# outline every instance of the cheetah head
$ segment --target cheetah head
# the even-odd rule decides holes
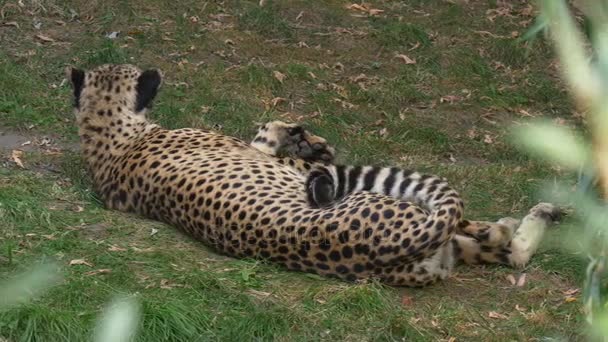
[[[143,71],[135,66],[126,64],[122,65],[114,65],[106,64],[88,71],[78,69],[70,67],[66,68],[67,79],[71,81],[74,97],[74,105],[77,121],[81,122],[87,116],[90,121],[92,115],[97,120],[123,118],[130,116],[145,118],[145,113],[152,103],[161,84],[162,78],[160,71],[156,70],[149,70]]]

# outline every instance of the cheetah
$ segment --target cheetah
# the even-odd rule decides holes
[[[149,120],[147,113],[162,83],[162,76],[159,70],[142,70],[133,65],[110,65],[106,64],[87,71],[69,67],[65,71],[73,89],[74,109],[83,158],[91,176],[94,188],[107,208],[132,213],[168,223],[221,253],[239,258],[259,258],[280,264],[291,270],[309,272],[350,281],[373,279],[395,286],[425,286],[448,277],[456,262],[475,263],[498,263],[518,267],[524,266],[536,250],[546,229],[560,211],[547,202],[536,205],[522,221],[507,218],[494,222],[467,221],[463,217],[463,200],[443,178],[395,168],[334,165],[334,152],[323,137],[316,136],[299,126],[276,121],[263,125],[251,143],[205,129],[165,129]]]

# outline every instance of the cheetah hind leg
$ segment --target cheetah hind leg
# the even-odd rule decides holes
[[[281,121],[274,121],[265,124],[260,127],[254,139],[250,145],[257,149],[272,156],[285,156],[304,160],[310,162],[316,162],[331,163],[334,159],[335,151],[333,147],[329,146],[326,140],[319,136],[314,135],[297,124],[288,124]]]
[[[525,266],[536,251],[543,238],[546,229],[550,224],[558,219],[560,215],[560,211],[558,207],[548,203],[539,203],[530,210],[528,214],[524,217],[509,243],[503,246],[493,246],[485,245],[475,238],[469,235],[455,234],[452,242],[455,256],[457,260],[462,261],[468,264],[496,263],[509,265],[513,267],[520,268]]]
[[[511,241],[521,222],[522,221],[509,217],[499,219],[497,222],[476,221],[462,220],[457,229],[457,233],[463,235],[476,239],[480,244],[488,246],[505,246]]]

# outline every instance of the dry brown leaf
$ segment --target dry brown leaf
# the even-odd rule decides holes
[[[85,260],[86,259],[74,259],[69,262],[70,267],[71,266],[76,265],[85,265],[89,267],[93,267],[93,265]]]
[[[250,289],[246,291],[256,297],[262,298],[266,298],[270,296],[271,294],[272,293],[261,291],[256,290],[252,289]]]
[[[523,287],[525,285],[526,281],[526,273],[522,273],[524,274],[521,274],[517,282],[517,287]]]
[[[516,304],[515,307],[516,310],[520,312],[526,312],[527,310],[526,308],[521,306],[518,304]]]
[[[183,287],[182,285],[174,284],[175,283],[170,283],[169,280],[165,279],[161,279],[160,284],[160,288],[163,289],[172,289],[175,287]]]
[[[454,95],[445,95],[447,96],[442,96],[440,99],[440,103],[444,103],[449,102],[447,103],[452,104],[456,102],[461,100],[462,98],[458,96]]]
[[[11,157],[12,160],[21,168],[25,169],[25,167],[21,159],[23,155],[23,151],[19,150],[12,150]]]
[[[368,5],[364,3],[360,4],[351,4],[346,6],[346,8],[351,10],[360,11],[369,14],[370,16],[374,16],[384,12],[384,10],[383,10],[372,8]]]
[[[514,286],[515,284],[516,286],[516,280],[514,276],[510,274],[505,278],[509,281],[510,284]]]
[[[413,298],[411,296],[403,295],[402,298],[401,304],[404,306],[408,307],[413,305]]]
[[[577,297],[567,297],[563,300],[567,303],[569,303],[577,301]]]
[[[281,83],[285,80],[287,76],[284,74],[278,71],[273,71],[273,77],[276,79]]]
[[[507,319],[508,317],[495,311],[491,311],[487,313],[489,318],[498,319]]]
[[[412,51],[418,48],[419,46],[420,48],[420,42],[416,42],[408,51]]]
[[[278,105],[283,102],[286,102],[287,100],[286,98],[278,97],[274,97],[270,102],[270,105],[271,103],[272,107],[276,107]]]
[[[123,252],[127,250],[127,249],[119,247],[114,245],[110,245],[110,248],[109,246],[108,251],[117,252]]]
[[[348,98],[348,93],[345,87],[339,85],[335,83],[331,83],[331,88],[338,93],[341,97],[346,98]]]
[[[10,26],[14,27],[19,28],[19,24],[15,21],[8,21],[10,22],[6,22],[2,23],[2,26]]]
[[[571,296],[576,294],[580,292],[580,289],[578,288],[573,288],[562,292],[564,295]]]
[[[363,5],[357,4],[349,4],[351,5],[347,5],[346,8],[352,10],[358,10],[363,12],[367,12],[368,10],[368,8]]]
[[[416,64],[416,60],[411,58],[404,54],[398,54],[394,57],[401,59],[406,65],[415,64]]]
[[[384,10],[376,9],[373,8],[369,9],[368,13],[372,16],[374,16],[384,12]]]
[[[485,134],[483,139],[484,143],[490,144],[494,143],[494,141],[492,137],[488,134]]]
[[[474,128],[472,128],[467,131],[467,135],[470,139],[474,139],[478,136],[477,133],[476,129]]]
[[[150,247],[146,248],[139,248],[135,246],[131,246],[132,250],[138,253],[143,253],[150,252],[154,251],[154,248]]]
[[[111,273],[111,269],[100,269],[91,271],[85,273],[85,275],[90,276],[100,274],[106,274]]]
[[[84,208],[82,206],[76,205],[73,209],[74,212],[83,212],[84,210]]]
[[[527,111],[523,109],[521,109],[520,108],[519,113],[523,115],[524,116],[533,117],[535,116],[531,114]]]
[[[43,42],[52,43],[50,42],[55,42],[55,39],[52,38],[43,34],[37,34],[35,37]]]

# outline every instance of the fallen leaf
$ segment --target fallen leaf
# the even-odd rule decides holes
[[[38,35],[34,36],[43,42],[55,42],[55,39],[52,38],[48,36],[41,34],[36,34]]]
[[[270,296],[271,294],[272,293],[261,291],[256,290],[252,289],[248,289],[247,292],[257,297],[265,298]]]
[[[38,235],[35,233],[28,233],[24,235],[27,237],[33,237]]]
[[[138,253],[143,253],[150,252],[154,251],[154,248],[150,247],[146,248],[139,248],[135,246],[131,246],[132,250]]]
[[[488,312],[488,318],[499,319],[507,319],[508,317],[504,315],[494,311],[492,311]]]
[[[514,276],[510,274],[505,278],[509,281],[510,284],[514,286],[515,284],[516,286],[516,280]]]
[[[517,282],[517,287],[523,287],[525,285],[526,281],[526,273],[522,273],[524,274],[521,274]]]
[[[569,303],[577,301],[577,298],[575,297],[566,297],[565,300],[566,303]]]
[[[150,236],[152,236],[158,233],[158,229],[152,228],[151,227],[151,231]]]
[[[230,45],[235,45],[234,41],[230,39],[226,39],[224,42],[225,44]]]
[[[523,109],[519,110],[519,113],[523,115],[524,116],[533,117],[535,116],[531,114],[527,111]]]
[[[114,31],[106,35],[106,38],[111,39],[116,39],[118,37],[119,33],[118,31]]]
[[[69,262],[70,267],[71,266],[76,265],[85,265],[89,267],[93,267],[93,265],[85,260],[86,259],[74,259]]]
[[[85,275],[90,276],[100,274],[106,274],[111,273],[111,269],[100,269],[91,271],[85,273]]]
[[[518,304],[516,304],[515,307],[516,310],[520,312],[524,312],[528,310],[526,308],[521,306]]]
[[[11,157],[12,160],[20,167],[24,169],[25,169],[24,165],[21,159],[21,158],[23,155],[23,151],[19,150],[12,150]]]
[[[450,104],[454,104],[453,103],[461,100],[461,97],[454,95],[445,95],[447,96],[442,96],[440,99],[440,103],[442,103],[449,102]]]
[[[122,252],[127,250],[127,249],[119,247],[114,245],[110,245],[110,248],[109,246],[108,251],[117,252]]]
[[[278,71],[273,71],[273,77],[276,79],[281,83],[285,80],[287,76],[284,74]]]
[[[274,97],[270,102],[270,105],[271,103],[272,107],[276,107],[278,105],[283,102],[286,102],[287,100],[286,98],[278,97]]]
[[[411,58],[406,55],[402,54],[398,54],[394,57],[403,60],[406,65],[415,64],[416,64],[416,60]]]
[[[568,296],[574,295],[580,292],[580,289],[578,288],[574,288],[561,292],[565,295],[569,295]]]
[[[84,210],[84,208],[82,206],[76,205],[73,209],[74,212],[83,212]]]
[[[351,4],[346,6],[346,8],[351,10],[360,11],[369,14],[370,16],[374,16],[384,12],[384,10],[377,9],[369,7],[369,5],[363,3],[361,4]]]
[[[169,284],[171,283],[166,279],[161,279],[160,284],[160,288],[165,289],[171,289],[175,286],[173,284]]]
[[[401,304],[404,306],[408,307],[413,305],[413,298],[410,296],[403,295],[402,298]]]
[[[489,134],[485,134],[483,139],[484,143],[491,144],[495,141],[493,139]]]
[[[12,26],[18,28],[19,28],[19,24],[15,21],[11,21],[3,23],[2,22],[2,26]]]
[[[470,139],[474,139],[478,136],[477,133],[476,129],[474,128],[470,128],[472,129],[467,130],[467,135]]]

